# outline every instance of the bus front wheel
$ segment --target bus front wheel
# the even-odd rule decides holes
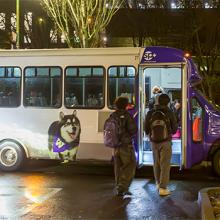
[[[5,171],[15,171],[21,168],[22,165],[25,160],[25,154],[21,146],[14,142],[10,141],[4,141],[0,143],[0,170]]]
[[[212,164],[214,172],[219,176],[220,176],[220,149],[216,151],[213,157],[213,159]]]

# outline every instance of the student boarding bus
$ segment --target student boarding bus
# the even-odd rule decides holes
[[[144,124],[145,116],[148,110],[148,101],[153,96],[152,89],[155,85],[160,86],[169,96],[172,104],[176,99],[180,100],[182,106],[181,110],[180,135],[173,135],[172,146],[172,165],[187,169],[204,160],[211,160],[216,173],[220,175],[220,111],[208,101],[196,87],[202,81],[195,64],[190,57],[185,56],[184,52],[177,49],[165,47],[147,47],[145,48],[110,48],[33,50],[0,50],[0,169],[4,171],[13,171],[19,169],[27,158],[44,159],[60,159],[64,161],[72,160],[105,161],[111,161],[112,155],[112,150],[103,144],[103,128],[105,120],[114,109],[114,99],[119,96],[127,96],[129,100],[129,111],[136,120],[138,127],[138,133],[135,139],[136,156],[138,165],[153,165],[152,153],[148,137],[144,133]]]

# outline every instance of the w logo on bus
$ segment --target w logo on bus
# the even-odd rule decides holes
[[[145,56],[143,56],[145,61],[149,61],[156,57],[156,54],[150,51],[146,51],[144,55]]]
[[[61,159],[65,162],[71,161],[75,160],[78,147],[79,146],[81,129],[80,122],[77,116],[76,115],[76,111],[75,111],[70,115],[66,115],[62,112],[60,112],[60,120],[58,121],[53,122],[50,126],[48,131],[49,137],[49,146],[48,146],[50,151],[58,153],[60,158]]]

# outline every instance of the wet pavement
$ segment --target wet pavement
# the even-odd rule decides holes
[[[154,183],[152,169],[151,167],[139,169],[130,189],[133,195],[129,197],[120,198],[113,195],[113,190],[114,186],[113,167],[109,164],[103,165],[97,164],[93,165],[89,165],[83,163],[59,165],[57,162],[38,162],[36,163],[30,162],[22,172],[10,173],[6,173],[0,172],[0,219],[19,219],[23,220],[52,219],[58,220],[83,219],[132,219],[143,220],[147,219],[151,220],[184,219],[201,219],[200,209],[197,201],[198,197],[198,193],[202,188],[219,186],[220,178],[214,176],[210,167],[199,166],[194,169],[182,171],[173,168],[171,171],[171,179],[169,187],[173,193],[170,196],[164,197],[159,196]]]

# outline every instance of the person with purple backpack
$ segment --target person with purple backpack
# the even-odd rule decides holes
[[[128,105],[128,97],[118,97],[115,101],[116,111],[112,113],[111,117],[113,117],[119,120],[120,129],[119,136],[120,142],[119,146],[113,148],[114,156],[114,168],[115,180],[115,184],[116,196],[132,195],[129,191],[129,187],[135,175],[136,165],[135,150],[133,145],[132,140],[134,136],[137,132],[137,127],[135,121],[126,109]]]

